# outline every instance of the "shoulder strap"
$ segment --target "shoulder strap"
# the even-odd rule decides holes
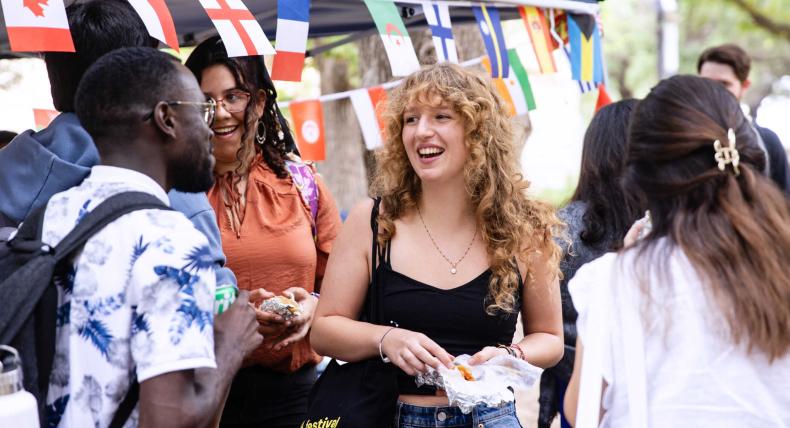
[[[116,411],[108,428],[122,428],[130,416],[138,402],[139,396],[139,383],[135,376],[126,395]]]
[[[378,217],[381,198],[375,197],[370,220],[372,233],[371,262],[371,279],[367,293],[368,321],[376,323],[379,323],[384,319],[380,311],[381,307],[381,291],[379,285],[377,270],[380,256],[380,252],[378,242]]]
[[[313,225],[312,229],[314,240],[316,237],[316,229],[319,200],[319,195],[314,173],[311,167],[300,160],[288,159],[285,163],[292,180],[299,191],[303,202],[310,211]]]
[[[82,220],[72,231],[68,233],[54,249],[42,243],[40,238],[45,208],[39,209],[24,222],[17,235],[6,244],[13,251],[38,253],[42,256],[47,255],[52,259],[46,261],[41,257],[36,257],[15,271],[0,284],[0,300],[16,310],[10,311],[0,311],[0,326],[4,326],[0,338],[0,343],[7,343],[13,338],[30,315],[49,284],[46,280],[35,283],[25,281],[46,264],[56,264],[65,259],[88,240],[92,236],[108,224],[123,215],[136,210],[154,208],[171,209],[152,195],[140,192],[124,192],[110,197],[101,203]],[[29,287],[23,289],[17,285],[27,283]]]

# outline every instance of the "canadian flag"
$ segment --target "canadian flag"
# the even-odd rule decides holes
[[[143,21],[150,35],[160,41],[177,51],[180,51],[177,35],[172,17],[168,8],[164,0],[129,0],[130,5],[134,8]]]
[[[258,22],[241,0],[199,0],[208,14],[224,43],[229,57],[266,55],[274,55],[275,51]]]
[[[294,125],[295,132],[300,155],[303,160],[317,161],[321,161],[325,160],[325,140],[323,114],[321,104],[319,100],[316,99],[312,100],[291,102],[289,106]]]
[[[386,100],[386,90],[380,86],[371,88],[354,90],[349,95],[361,129],[367,150],[374,150],[383,145],[382,132],[383,126],[382,112],[385,104],[381,102]]]
[[[69,28],[68,21],[63,0],[0,0],[2,7],[8,34],[9,43],[12,51],[23,52],[44,52],[48,51],[67,52],[74,52],[75,50]]]

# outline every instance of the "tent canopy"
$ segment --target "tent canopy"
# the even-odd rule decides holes
[[[311,0],[309,37],[313,38],[335,35],[352,35],[349,41],[375,31],[375,24],[362,0]],[[216,33],[214,26],[197,0],[166,0],[182,45],[193,45]],[[483,2],[498,6],[511,7],[501,11],[503,19],[515,19],[519,17],[513,5],[528,4],[543,7],[552,7],[586,13],[593,13],[598,9],[597,0],[498,0]],[[273,40],[276,32],[277,8],[277,0],[246,0],[245,4],[261,25],[269,38]],[[426,26],[419,0],[395,0],[396,5],[400,6],[406,27]],[[475,18],[469,6],[482,2],[458,1],[446,1],[451,7],[450,11],[453,23],[474,22]],[[0,56],[14,56],[9,51],[4,19],[0,24]]]

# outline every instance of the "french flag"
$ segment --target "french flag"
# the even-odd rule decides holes
[[[276,36],[276,52],[272,68],[272,80],[300,82],[305,58],[306,46],[308,37],[310,0],[278,0],[278,14]]]

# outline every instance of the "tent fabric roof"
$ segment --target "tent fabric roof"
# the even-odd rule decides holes
[[[311,0],[309,37],[311,38],[371,31],[375,28],[375,24],[362,0]],[[197,0],[166,0],[182,45],[192,45],[216,33],[214,26]],[[246,0],[245,4],[260,23],[268,37],[273,40],[276,32],[277,0]],[[589,13],[597,8],[597,0],[500,0],[485,2],[500,5],[534,4],[538,6],[565,8]],[[414,0],[395,1],[396,5],[402,7],[404,11],[412,16],[403,19],[407,27],[417,27],[426,24],[418,1]],[[448,1],[453,22],[457,23],[475,21],[470,7],[452,7],[470,5],[470,1]],[[8,53],[9,49],[4,19],[0,24],[0,52]],[[519,18],[515,8],[501,10],[503,20]]]

